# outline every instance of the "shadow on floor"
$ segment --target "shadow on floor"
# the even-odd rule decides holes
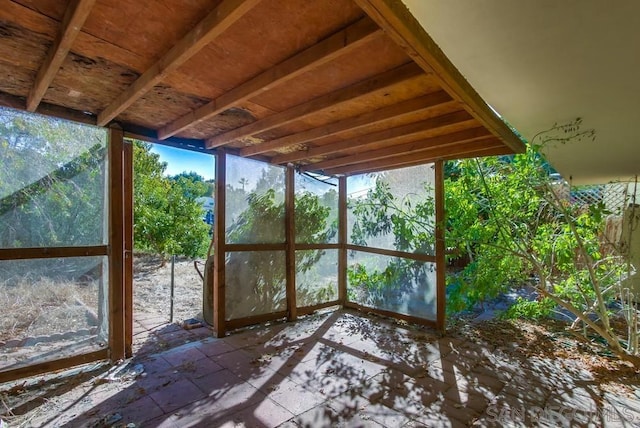
[[[616,397],[600,389],[589,372],[565,361],[551,361],[540,358],[508,359],[503,351],[479,339],[474,341],[453,337],[441,337],[430,331],[348,311],[337,311],[309,316],[295,323],[285,323],[243,330],[222,339],[207,338],[162,350],[151,340],[141,347],[128,367],[144,366],[144,374],[136,378],[109,382],[88,382],[58,397],[60,407],[33,417],[34,426],[100,427],[133,424],[137,427],[246,426],[322,427],[347,426],[514,426],[549,425],[632,426],[640,421],[639,403],[627,398]],[[153,336],[169,335],[176,332],[161,330]],[[511,343],[519,343],[518,336]]]

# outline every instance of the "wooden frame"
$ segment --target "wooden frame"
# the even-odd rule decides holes
[[[217,337],[224,337],[226,333],[225,286],[226,261],[225,258],[227,249],[225,244],[226,238],[225,214],[226,198],[226,151],[222,149],[217,152],[216,159],[215,216],[214,225],[214,255],[212,284],[205,284],[206,287],[213,286],[213,294],[214,328]]]
[[[124,161],[124,135],[122,129],[116,125],[112,125],[109,129],[109,143],[108,147],[109,161],[109,286],[108,298],[109,318],[109,342],[110,358],[114,361],[125,358],[125,304],[124,267],[125,250],[124,241],[124,187],[123,183]]]
[[[104,256],[108,255],[108,245],[100,245],[98,246],[75,247],[23,248],[6,248],[0,249],[0,260],[17,260],[24,259],[47,258],[74,257],[97,256]]]
[[[339,227],[338,236],[339,250],[338,273],[338,278],[339,302],[343,307],[347,301],[347,247],[346,249],[347,241],[347,184],[346,177],[339,177],[339,205],[338,212],[339,218],[338,223]]]
[[[157,61],[98,115],[97,122],[98,126],[104,126],[165,78],[165,76],[174,71],[226,30],[259,2],[261,0],[224,0],[218,6],[177,43],[162,57]]]
[[[109,358],[109,349],[103,349],[97,351],[60,359],[48,361],[5,371],[0,372],[0,383],[8,382],[27,377],[54,371],[64,369],[83,364],[100,360],[105,360]]]
[[[124,273],[125,325],[124,329],[125,341],[125,356],[128,358],[132,356],[133,334],[133,227],[133,206],[134,202],[133,189],[133,143],[129,140],[125,140],[123,147],[123,183],[124,191],[123,195],[124,203],[123,210],[124,220],[123,224],[124,240]]]
[[[411,62],[397,68],[352,85],[346,88],[334,91],[305,103],[272,115],[247,125],[235,129],[206,140],[206,148],[213,148],[222,146],[233,140],[237,140],[281,126],[303,118],[314,113],[377,91],[384,90],[394,85],[416,78],[421,75],[421,71],[417,65]]]
[[[285,227],[286,257],[286,288],[288,320],[294,322],[297,318],[296,279],[296,264],[295,221],[295,172],[292,166],[288,166],[285,171]]]
[[[435,253],[436,257],[436,303],[437,311],[436,328],[444,333],[446,326],[446,267],[445,252],[446,248],[445,241],[446,219],[445,214],[444,162],[441,160],[435,163],[435,184],[434,189],[435,193],[436,241]]]

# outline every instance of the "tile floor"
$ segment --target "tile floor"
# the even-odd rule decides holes
[[[31,411],[25,426],[107,427],[112,426],[143,427],[334,427],[338,426],[371,427],[546,426],[640,426],[640,399],[616,396],[600,389],[588,371],[559,360],[532,359],[524,363],[512,362],[491,346],[454,337],[439,337],[431,331],[398,325],[383,319],[342,310],[307,317],[296,322],[252,328],[221,339],[211,338],[208,329],[187,330],[159,324],[152,319],[141,319],[136,323],[137,355],[127,366],[143,365],[144,373],[136,378],[107,382],[94,379],[85,382]]]

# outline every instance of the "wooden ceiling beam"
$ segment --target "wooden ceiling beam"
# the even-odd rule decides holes
[[[504,145],[498,138],[492,136],[482,140],[452,145],[444,146],[437,146],[425,151],[418,153],[400,154],[396,156],[365,163],[360,163],[328,169],[321,171],[326,175],[351,175],[418,165],[435,161],[441,159],[455,159],[465,157],[487,156],[487,153],[495,154],[493,153],[506,154],[503,152],[512,153],[512,150]]]
[[[416,122],[401,126],[364,135],[347,140],[321,146],[307,148],[307,149],[273,157],[272,163],[281,164],[338,153],[347,150],[352,150],[356,148],[359,150],[366,150],[370,144],[376,144],[411,135],[416,135],[436,129],[472,120],[475,121],[466,111],[462,110],[457,112],[431,118],[420,122]]]
[[[327,108],[332,107],[338,104],[353,100],[365,95],[388,88],[395,85],[415,78],[425,73],[413,61],[404,65],[352,85],[318,97],[312,100],[264,118],[252,123],[213,137],[207,140],[207,147],[212,148],[221,146],[233,141],[263,132],[290,123]]]
[[[450,61],[411,13],[403,2],[398,0],[354,0],[385,32],[388,36],[404,49],[411,58],[426,71],[433,72],[446,90],[455,98],[465,104],[469,112],[516,153],[524,152],[525,146],[523,142],[500,118],[484,101]]]
[[[381,159],[396,156],[402,153],[407,153],[416,154],[434,149],[438,147],[447,147],[466,142],[470,142],[494,138],[483,126],[453,133],[424,139],[408,143],[395,145],[376,150],[366,151],[353,155],[340,157],[306,165],[301,168],[302,171],[317,170],[324,170],[352,164],[375,161]]]
[[[35,82],[28,95],[26,105],[27,110],[31,112],[35,112],[48,88],[55,77],[69,51],[92,9],[97,0],[72,0],[69,4],[63,17],[58,34],[47,54],[36,76]]]
[[[213,11],[202,20],[123,92],[106,108],[98,116],[98,126],[104,126],[126,109],[172,72],[182,65],[203,48],[215,39],[261,1],[259,0],[223,0]]]
[[[191,126],[195,125],[238,104],[274,87],[285,83],[312,69],[316,68],[350,52],[384,33],[367,16],[352,25],[319,42],[225,93],[203,106],[183,116],[159,130],[158,136],[162,139],[172,136]]]
[[[393,118],[399,118],[411,114],[423,112],[433,108],[451,102],[452,98],[445,91],[439,91],[424,96],[408,100],[359,115],[308,130],[244,148],[240,152],[242,156],[250,156],[302,143],[306,143],[347,131],[351,131],[366,127]]]

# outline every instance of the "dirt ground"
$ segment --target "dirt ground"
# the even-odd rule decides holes
[[[144,314],[154,315],[166,318],[167,322],[170,322],[171,294],[171,276],[172,264],[170,260],[162,264],[162,260],[157,256],[135,254],[134,259],[134,276],[133,280],[134,298],[134,319],[137,315]],[[177,257],[174,266],[174,308],[173,321],[178,323],[191,318],[202,318],[202,281],[194,267],[194,260]],[[204,267],[200,264],[201,272]]]

